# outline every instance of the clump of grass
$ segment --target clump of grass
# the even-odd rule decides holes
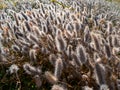
[[[1,10],[7,7],[7,5],[5,3],[1,2],[0,3],[0,8]]]
[[[63,3],[56,0],[51,0],[52,3],[55,3],[63,7],[64,8],[70,8],[70,6],[63,4]]]

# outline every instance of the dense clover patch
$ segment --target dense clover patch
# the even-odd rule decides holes
[[[48,3],[37,0],[32,3],[26,1],[24,2],[18,2],[18,6],[14,7],[15,6],[10,6],[10,8],[3,9],[0,15],[0,66],[1,72],[6,70],[6,78],[12,80],[16,77],[16,88],[24,89],[23,84],[22,78],[28,77],[33,79],[29,82],[34,82],[37,89],[41,90],[45,89],[46,90],[89,90],[119,90],[120,86],[120,12],[119,8],[112,3],[107,2],[103,0],[73,0],[75,1],[69,0],[61,0],[50,2],[49,0]],[[3,78],[0,82],[10,82]],[[3,67],[5,67],[3,71]]]

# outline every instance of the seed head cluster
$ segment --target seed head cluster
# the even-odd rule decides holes
[[[34,81],[35,81],[36,85],[39,89],[43,87],[47,83],[51,88],[51,90],[120,90],[120,12],[119,8],[112,3],[107,2],[103,0],[60,0],[52,2],[52,1],[47,3],[38,0],[34,1],[34,5],[29,2],[24,2],[21,6],[21,2],[18,6],[4,9],[0,15],[0,64],[4,64],[8,67],[15,64],[19,70],[23,70],[27,75],[31,76]],[[13,73],[13,71],[10,72]]]

